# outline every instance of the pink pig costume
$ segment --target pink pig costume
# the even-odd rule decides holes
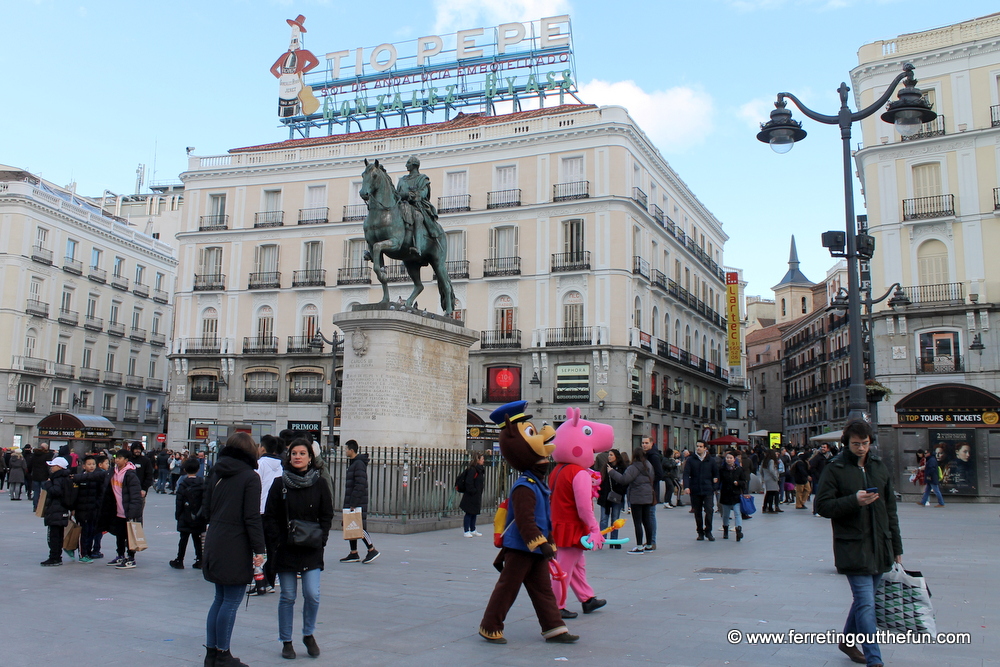
[[[585,550],[580,539],[586,535],[595,549],[600,549],[605,542],[593,509],[593,479],[590,468],[595,461],[595,454],[610,450],[614,443],[614,432],[611,426],[581,419],[579,408],[567,408],[567,419],[556,431],[552,458],[557,464],[548,476],[551,492],[552,537],[557,547],[556,560],[566,576],[565,581],[553,578],[553,591],[557,600],[565,600],[564,586],[569,586],[582,604],[584,613],[589,613],[605,605],[607,601],[597,599],[586,578]],[[576,613],[562,608],[561,613],[564,618],[576,617]]]

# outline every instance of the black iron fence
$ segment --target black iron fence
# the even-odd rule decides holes
[[[903,221],[955,216],[954,195],[948,194],[931,196],[907,199],[903,199]]]

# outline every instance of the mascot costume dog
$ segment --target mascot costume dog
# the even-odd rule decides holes
[[[522,473],[511,487],[500,553],[494,563],[500,574],[484,614],[478,633],[490,643],[504,644],[504,620],[523,584],[532,602],[546,642],[571,643],[580,637],[570,634],[562,619],[552,589],[548,561],[556,556],[556,547],[548,539],[551,526],[548,488],[544,481],[548,466],[548,456],[555,447],[548,443],[556,433],[547,423],[538,430],[524,412],[527,401],[517,401],[500,407],[491,414],[491,419],[502,426],[499,439],[500,453],[512,467]]]
[[[567,420],[560,425],[555,434],[553,459],[556,464],[549,476],[552,510],[552,537],[558,549],[556,559],[565,577],[553,578],[553,590],[557,600],[562,601],[561,618],[575,618],[578,613],[565,609],[566,586],[570,587],[582,604],[583,613],[588,614],[605,605],[606,600],[596,598],[586,578],[585,548],[580,539],[587,537],[591,548],[600,549],[605,541],[593,508],[594,479],[590,467],[594,464],[595,454],[611,450],[614,443],[614,432],[611,426],[581,419],[579,408],[568,408],[566,412]]]

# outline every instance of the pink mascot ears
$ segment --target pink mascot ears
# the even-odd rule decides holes
[[[556,429],[556,435],[554,440],[555,450],[552,455],[554,461],[562,463],[573,463],[582,467],[589,468],[594,462],[594,454],[611,450],[614,443],[614,432],[611,426],[583,419],[579,408],[568,407],[566,411],[567,420]]]

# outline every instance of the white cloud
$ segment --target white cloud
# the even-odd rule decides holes
[[[682,151],[703,141],[713,130],[714,105],[711,96],[700,90],[691,87],[679,86],[660,91],[646,92],[632,80],[612,82],[593,80],[580,86],[580,99],[586,103],[601,105],[616,105],[624,107],[643,130],[663,152]]]
[[[770,117],[770,112],[774,109],[773,98],[770,99],[758,98],[747,102],[739,107],[737,111],[737,116],[747,123],[748,127],[755,130],[759,129],[760,123],[767,122]]]
[[[790,5],[796,7],[814,8],[819,11],[829,11],[848,8],[860,4],[871,4],[873,0],[847,0],[722,0],[724,4],[740,12],[768,11],[783,8]],[[902,0],[874,0],[874,4],[883,5],[896,3]]]
[[[536,20],[540,18],[570,13],[570,0],[508,0],[504,3],[493,0],[435,0],[435,34],[443,34],[469,28],[498,25],[503,22]]]

